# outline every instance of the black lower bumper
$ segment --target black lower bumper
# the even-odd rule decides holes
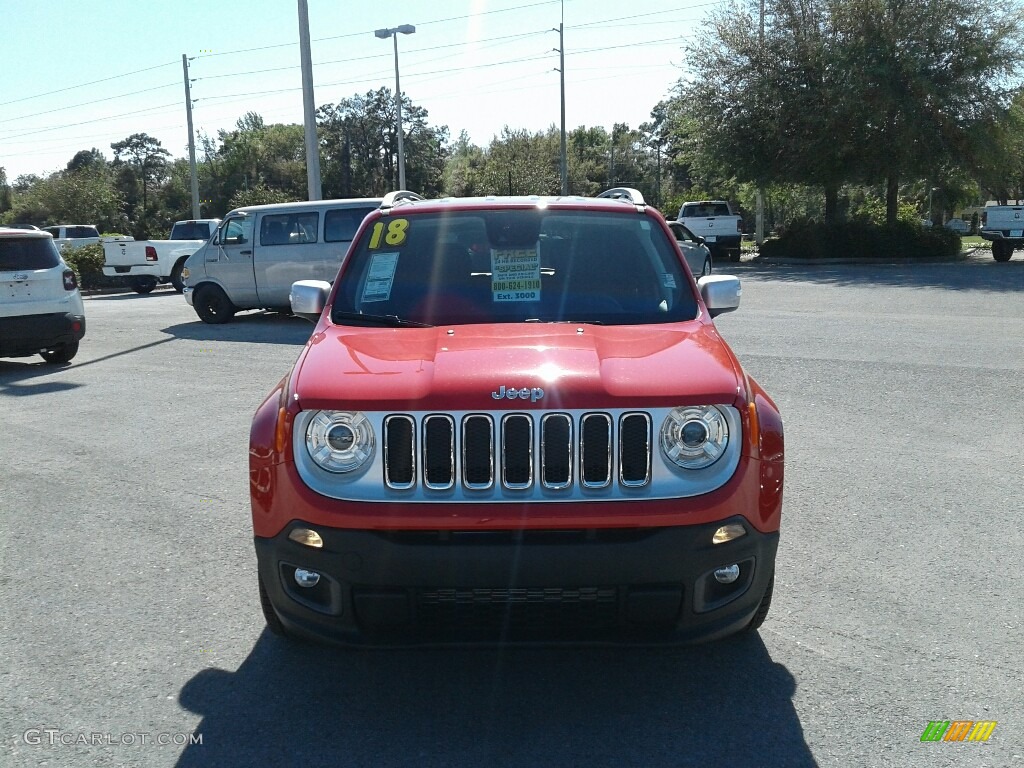
[[[0,318],[0,356],[12,357],[33,355],[42,350],[54,348],[81,340],[85,336],[86,323],[84,315],[69,313],[50,313],[6,318]]]
[[[277,616],[288,633],[352,645],[519,642],[622,643],[681,643],[712,639],[739,631],[750,623],[772,578],[779,534],[762,534],[738,517],[706,525],[665,528],[562,531],[426,532],[376,532],[315,528],[325,545],[318,550],[287,539],[291,530],[305,525],[296,521],[274,539],[255,538],[260,578]],[[725,544],[713,545],[713,532],[726,523],[742,523],[748,534]],[[714,570],[738,564],[740,577],[728,585],[718,582]],[[299,586],[295,569],[317,572],[320,581],[314,586]]]

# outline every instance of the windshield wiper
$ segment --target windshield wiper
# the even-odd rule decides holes
[[[595,325],[605,325],[604,321],[588,319],[576,319],[554,320],[548,320],[540,318],[528,318],[523,322],[532,323],[546,323],[577,324],[584,325],[588,324]]]
[[[371,326],[396,327],[416,327],[423,328],[436,327],[431,324],[402,319],[396,315],[382,315],[335,311],[331,316],[334,323]]]

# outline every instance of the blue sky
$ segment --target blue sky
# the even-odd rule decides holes
[[[0,1],[3,36],[0,70],[0,162],[10,181],[25,173],[45,174],[63,168],[77,150],[96,147],[111,159],[110,144],[138,131],[154,135],[176,157],[188,156],[181,54],[189,55],[195,128],[213,136],[250,110],[261,114],[268,123],[302,123],[302,107],[297,0],[258,0],[214,4],[189,0],[170,3],[147,0]],[[464,129],[475,143],[485,144],[506,125],[537,131],[559,123],[558,34],[563,4],[558,0],[394,0],[380,5],[339,0],[308,0],[315,97],[318,106],[395,83],[392,41],[374,38],[373,29],[413,23],[416,33],[399,37],[401,87],[412,101],[428,110],[431,125],[448,125],[453,139]],[[697,33],[702,19],[718,2],[650,0],[642,4],[608,0],[564,0],[566,63],[567,127],[604,125],[619,121],[638,127],[684,72],[683,45]]]

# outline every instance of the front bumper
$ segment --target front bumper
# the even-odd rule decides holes
[[[193,305],[193,300],[194,288],[186,285],[183,289],[183,295],[187,303],[191,308]]]
[[[683,643],[717,638],[744,629],[755,613],[773,575],[779,533],[760,533],[740,515],[713,523],[655,528],[503,531],[377,531],[334,529],[295,521],[273,538],[254,538],[260,578],[275,612],[289,633],[351,645],[460,643],[465,642]],[[324,541],[322,550],[291,542],[287,535],[296,527],[314,528]],[[713,532],[726,523],[741,523],[748,533],[720,546],[712,544]],[[733,564],[740,565],[740,577],[728,586],[716,582],[713,570]],[[294,577],[296,567],[317,572],[321,578],[315,587],[299,587]]]
[[[0,356],[5,357],[29,356],[44,350],[79,341],[85,334],[86,322],[83,314],[69,313],[48,313],[5,318],[0,318]]]

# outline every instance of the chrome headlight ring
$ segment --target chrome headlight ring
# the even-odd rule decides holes
[[[699,470],[711,466],[724,454],[729,440],[729,425],[724,413],[717,406],[687,406],[673,409],[664,420],[660,435],[661,448],[668,461],[681,468],[689,470]]]
[[[310,420],[306,429],[306,447],[310,456],[319,467],[332,473],[349,473],[361,468],[373,455],[375,442],[373,428],[366,416],[360,412],[334,411],[319,411]]]

